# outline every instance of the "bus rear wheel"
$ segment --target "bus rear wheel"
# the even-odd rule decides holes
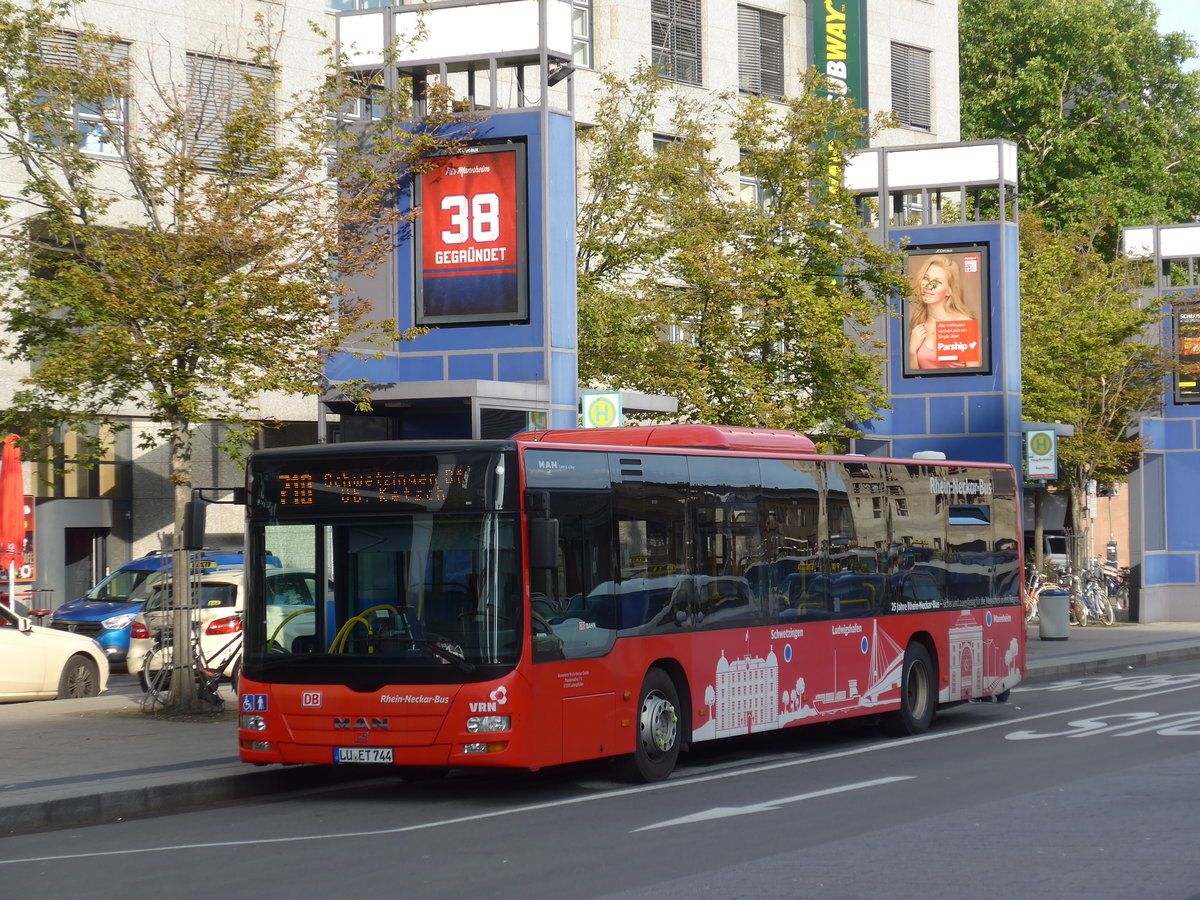
[[[937,702],[937,684],[936,671],[927,648],[922,643],[915,641],[909,644],[905,652],[900,682],[901,708],[889,716],[886,725],[888,732],[896,736],[915,735],[927,731],[932,724],[935,715]]]
[[[615,766],[618,775],[624,780],[639,783],[649,783],[665,780],[673,770],[677,761],[681,744],[678,692],[672,679],[662,669],[654,668],[649,671],[641,687],[637,716],[637,738],[634,752],[616,760]]]

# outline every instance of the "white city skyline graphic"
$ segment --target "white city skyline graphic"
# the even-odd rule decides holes
[[[693,730],[694,739],[702,740],[776,729],[802,720],[836,716],[850,709],[866,709],[898,700],[904,649],[873,621],[869,637],[864,633],[852,653],[835,651],[830,673],[813,672],[798,655],[786,661],[787,654],[803,651],[803,641],[772,640],[765,655],[757,655],[750,650],[750,632],[746,630],[741,654],[731,656],[724,647],[715,663],[711,682],[703,690],[704,722]],[[982,696],[985,689],[997,693],[1019,680],[1020,674],[1016,666],[1018,643],[1014,636],[996,641],[985,637],[985,625],[970,611],[962,611],[948,630],[948,659],[941,660],[942,685],[938,699],[942,703]],[[865,671],[860,658],[870,657]],[[777,647],[786,655],[782,664]]]

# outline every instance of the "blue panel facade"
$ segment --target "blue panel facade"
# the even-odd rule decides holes
[[[448,376],[450,380],[492,380],[496,379],[495,366],[495,357],[491,354],[463,354],[461,355],[449,355],[447,360],[448,368]]]
[[[1161,416],[1143,418],[1139,423],[1146,450],[1139,469],[1131,477],[1131,484],[1141,490],[1131,490],[1131,504],[1138,503],[1138,509],[1131,511],[1131,522],[1140,523],[1140,531],[1131,531],[1135,565],[1139,554],[1141,572],[1138,616],[1141,621],[1200,621],[1200,501],[1200,405],[1176,403],[1172,375],[1165,386]],[[1169,301],[1173,292],[1165,289],[1160,296]]]
[[[473,126],[472,142],[513,141],[524,144],[526,164],[526,270],[528,278],[528,321],[439,326],[384,353],[381,359],[362,360],[345,353],[333,359],[327,369],[331,380],[365,379],[378,387],[381,395],[421,397],[420,385],[429,384],[428,396],[445,397],[448,389],[437,388],[441,382],[480,382],[491,395],[479,397],[481,404],[550,412],[561,406],[563,415],[553,416],[557,428],[577,425],[577,322],[575,272],[575,136],[572,116],[536,108],[497,114]],[[364,290],[381,316],[394,316],[401,330],[416,326],[415,283],[419,268],[414,250],[413,229],[401,229],[391,268]],[[407,182],[400,192],[401,211],[412,211],[413,185]],[[520,386],[514,390],[501,387],[505,383]]]

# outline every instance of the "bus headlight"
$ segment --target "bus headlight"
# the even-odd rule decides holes
[[[259,731],[263,731],[267,730],[266,720],[263,716],[251,714],[243,714],[240,718],[240,728],[244,730]]]
[[[486,716],[469,717],[466,724],[466,732],[471,733],[483,733],[507,731],[511,729],[511,716],[490,715]]]

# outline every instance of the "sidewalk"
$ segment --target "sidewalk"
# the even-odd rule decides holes
[[[237,761],[234,702],[228,697],[227,711],[215,717],[186,721],[144,715],[124,673],[113,673],[110,692],[96,699],[0,704],[0,836],[94,824],[220,802],[339,784],[380,774],[378,770],[308,766],[252,768]],[[1036,622],[1027,632],[1028,683],[1098,672],[1122,671],[1160,662],[1200,658],[1200,626],[1199,622],[1145,625],[1121,623],[1111,626],[1070,627],[1067,640],[1041,640]]]

